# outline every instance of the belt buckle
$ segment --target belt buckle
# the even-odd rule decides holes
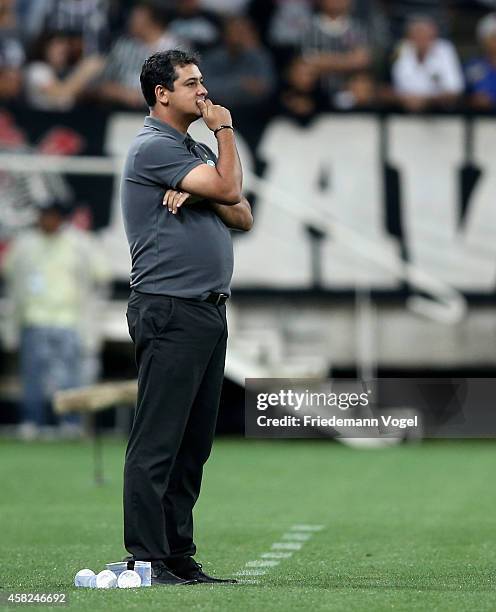
[[[227,294],[219,293],[221,294],[218,294],[215,304],[215,305],[224,304],[227,299]],[[222,302],[220,301],[223,300]]]

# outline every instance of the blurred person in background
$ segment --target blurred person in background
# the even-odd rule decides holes
[[[378,88],[373,74],[369,71],[363,71],[354,74],[349,78],[342,90],[335,98],[335,106],[341,110],[372,110],[376,108],[380,100],[378,92]]]
[[[464,88],[463,74],[455,47],[450,41],[440,38],[437,25],[430,17],[421,15],[411,18],[406,27],[406,37],[400,44],[397,52],[397,56],[392,66],[392,78],[393,94],[401,107],[410,112],[419,112],[431,109],[448,109],[453,107],[457,101]]]
[[[74,59],[79,59],[82,55],[89,56],[105,53],[109,40],[109,0],[27,0],[21,0],[20,12],[23,17],[23,25],[24,35],[29,43],[39,37],[44,32],[64,31],[71,34],[71,42]]]
[[[25,57],[23,46],[20,40],[17,25],[14,0],[0,0],[0,100],[6,100],[14,98],[20,93],[22,83],[21,70]]]
[[[201,7],[200,0],[176,0],[175,5],[175,17],[170,21],[169,28],[170,32],[174,34],[180,39],[185,41],[190,48],[196,51],[203,52],[212,48],[219,42],[221,34],[221,20],[216,14]]]
[[[20,234],[9,247],[3,262],[3,270],[12,307],[14,321],[19,333],[20,371],[22,389],[20,437],[25,440],[36,439],[50,421],[48,409],[55,391],[79,386],[83,381],[84,350],[85,342],[81,330],[86,305],[97,284],[108,280],[108,267],[89,236],[65,223],[69,210],[66,204],[58,200],[50,200],[40,211],[38,225]],[[77,437],[82,433],[78,415],[70,415],[61,420],[61,434],[67,437]]]
[[[205,54],[202,64],[203,72],[209,85],[210,96],[215,102],[228,106],[236,111],[256,111],[270,97],[276,86],[276,78],[271,55],[262,45],[253,23],[249,18],[239,16],[226,18],[223,33],[223,45]]]
[[[263,41],[272,51],[277,65],[283,68],[292,64],[294,54],[300,48],[302,32],[308,29],[312,20],[314,0],[251,0],[247,9],[247,14],[256,23]]]
[[[101,73],[104,63],[103,57],[96,55],[82,59],[73,66],[71,64],[71,45],[70,37],[64,32],[44,33],[38,41],[33,52],[33,60],[25,68],[24,83],[27,103],[34,109],[48,111],[66,111],[72,109],[79,97],[84,93],[87,86]]]
[[[339,95],[345,88],[351,76],[369,69],[372,59],[371,52],[367,39],[365,25],[351,16],[352,5],[351,0],[321,0],[318,4],[318,10],[315,14],[309,27],[303,34],[301,50],[306,61],[316,70],[331,104],[339,106]]]
[[[473,108],[479,110],[494,110],[496,107],[496,13],[491,13],[483,18],[479,23],[477,29],[477,37],[481,47],[483,55],[467,63],[465,70],[469,105]]]
[[[311,66],[307,63],[303,57],[299,55],[293,57],[287,66],[284,72],[284,78],[278,94],[278,114],[289,116],[298,122],[304,124],[317,114],[327,108],[326,98],[322,96],[319,86],[318,72]]]
[[[112,47],[102,77],[102,82],[97,89],[97,95],[100,100],[133,109],[143,109],[145,106],[140,87],[139,77],[144,60],[153,53],[179,47],[184,49],[188,46],[169,30],[170,10],[159,0],[142,0],[137,2],[131,11],[128,23],[128,34],[118,38]]]

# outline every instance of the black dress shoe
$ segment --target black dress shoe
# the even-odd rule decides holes
[[[151,583],[153,587],[155,585],[168,586],[194,584],[197,582],[194,578],[183,578],[173,574],[162,561],[152,562],[152,570]]]
[[[190,557],[187,558],[168,563],[168,565],[175,575],[185,580],[192,580],[198,583],[223,584],[236,584],[238,580],[232,579],[222,579],[213,577],[208,575],[202,571],[202,565],[196,562]]]

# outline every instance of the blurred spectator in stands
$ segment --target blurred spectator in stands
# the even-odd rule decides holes
[[[472,108],[480,110],[490,110],[496,108],[496,13],[492,13],[484,17],[479,23],[477,29],[477,37],[484,55],[469,62],[466,66],[466,74],[467,92],[469,96],[469,103]]]
[[[109,0],[31,0],[27,3],[21,0],[26,6],[21,7],[21,11],[24,16],[25,33],[30,40],[36,39],[45,31],[63,31],[72,35],[73,52],[76,60],[82,55],[88,56],[104,53],[108,45],[109,39]]]
[[[71,53],[70,40],[67,34],[54,32],[43,34],[38,41],[33,52],[33,61],[29,63],[25,71],[24,83],[27,103],[32,107],[38,110],[53,111],[65,111],[70,110],[88,85],[103,69],[104,62],[103,57],[96,55],[82,59],[71,67]]]
[[[278,97],[278,114],[286,115],[303,124],[309,120],[318,113],[327,108],[326,99],[322,96],[318,80],[318,72],[300,56],[294,56],[284,71],[284,79],[281,86]]]
[[[19,38],[16,21],[15,4],[14,0],[0,0],[0,100],[10,99],[16,97],[20,92],[22,80],[21,77],[21,68],[24,61],[24,51]]]
[[[231,17],[226,20],[223,32],[223,45],[205,54],[202,64],[202,70],[210,98],[215,102],[227,105],[230,109],[239,110],[248,109],[255,110],[269,98],[276,85],[276,77],[271,56],[267,50],[261,44],[257,33],[251,20],[245,17]]]
[[[108,269],[91,240],[86,234],[64,223],[68,210],[66,204],[52,199],[40,212],[38,226],[21,234],[10,247],[3,262],[9,296],[13,305],[13,313],[19,330],[20,354],[20,371],[22,386],[20,437],[27,440],[36,438],[48,421],[47,407],[55,391],[80,386],[84,353],[80,326],[84,316],[84,308],[97,283],[104,283],[108,278]],[[73,415],[62,419],[62,434],[77,436],[81,434],[78,416]]]
[[[177,36],[169,31],[170,12],[160,0],[140,0],[133,8],[130,14],[128,25],[128,35],[117,39],[110,52],[102,78],[102,82],[97,91],[97,95],[101,100],[130,108],[145,108],[145,103],[141,91],[139,78],[143,62],[150,55],[157,51],[180,47],[184,49],[188,47]]]
[[[351,0],[319,0],[319,11],[314,15],[311,25],[303,35],[302,52],[305,59],[317,72],[331,103],[335,105],[335,98],[345,87],[350,77],[354,74],[368,69],[371,63],[371,54],[367,41],[364,25],[351,17]]]
[[[456,102],[464,87],[463,74],[456,51],[452,43],[448,40],[439,38],[437,25],[429,16],[419,16],[411,18],[407,25],[406,32],[406,39],[400,43],[398,50],[397,57],[392,66],[392,79],[394,94],[400,105],[405,109],[412,112],[418,112],[434,108],[443,109],[452,107]]]
[[[263,41],[273,52],[275,60],[280,67],[292,62],[291,58],[300,46],[302,33],[308,29],[312,20],[314,0],[251,0],[247,12],[251,19],[257,24]]]
[[[175,16],[169,24],[169,31],[188,43],[189,47],[199,52],[203,52],[213,47],[219,42],[221,30],[221,23],[219,18],[216,14],[201,8],[200,0],[176,0]]]
[[[348,80],[341,91],[335,97],[334,103],[336,108],[343,110],[372,110],[376,108],[379,102],[377,87],[375,80],[372,74],[366,70],[352,75]]]

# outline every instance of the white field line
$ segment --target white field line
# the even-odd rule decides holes
[[[291,531],[301,531],[299,532],[307,531],[314,532],[322,530],[324,527],[324,525],[298,524],[300,525],[294,525],[291,527]]]
[[[259,556],[263,559],[282,559],[289,558],[291,557],[293,553],[291,552],[287,552],[274,551],[270,552],[263,553]]]
[[[271,548],[273,549],[294,550],[299,550],[302,548],[303,544],[299,542],[277,542],[272,544]]]
[[[302,524],[297,525],[293,525],[288,532],[284,533],[281,538],[282,541],[272,543],[270,551],[262,553],[259,559],[248,561],[245,565],[245,569],[238,571],[235,575],[241,578],[239,582],[245,584],[258,584],[257,579],[245,579],[245,577],[263,576],[270,568],[275,567],[284,559],[290,558],[294,553],[302,548],[305,542],[311,539],[316,533],[324,528],[324,525]]]
[[[306,541],[312,538],[314,534],[310,533],[291,532],[287,533],[286,533],[282,536],[282,540],[283,540]]]
[[[258,559],[256,560],[247,562],[245,567],[272,567],[276,566],[281,562],[277,560]]]

